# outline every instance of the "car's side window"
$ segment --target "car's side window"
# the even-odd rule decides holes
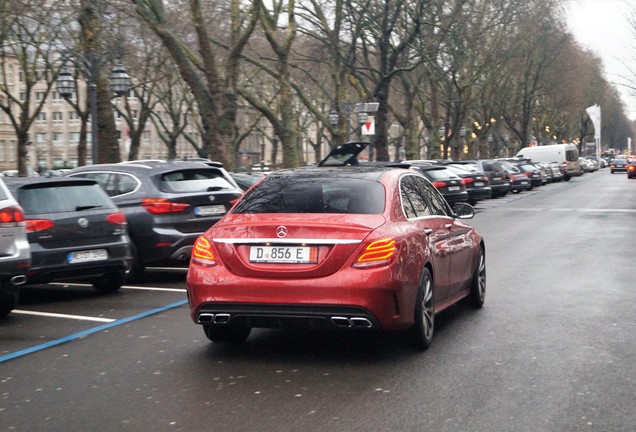
[[[136,189],[138,182],[132,176],[125,174],[119,174],[115,176],[117,179],[116,195],[120,195],[132,192]]]
[[[400,190],[403,210],[407,218],[421,217],[431,215],[432,213],[431,209],[427,201],[423,195],[423,190],[417,185],[417,176],[403,176],[400,183]]]
[[[444,198],[434,186],[429,182],[422,178],[416,178],[419,187],[426,193],[431,204],[432,209],[432,213],[438,215],[448,215],[448,206]]]

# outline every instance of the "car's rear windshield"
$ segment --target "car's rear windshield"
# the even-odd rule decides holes
[[[384,211],[385,203],[384,187],[376,181],[356,178],[303,178],[292,176],[277,176],[271,175],[253,189],[238,203],[232,212],[239,214],[262,213],[334,213],[357,214],[379,214]]]
[[[27,215],[81,211],[97,208],[116,208],[114,204],[101,188],[96,184],[72,184],[68,185],[41,185],[34,187],[24,187],[19,190],[17,196],[18,201]]]
[[[159,185],[159,189],[164,192],[174,193],[191,192],[196,192],[217,191],[227,189],[235,189],[235,187],[226,179],[221,171],[214,169],[202,169],[200,170],[183,170],[173,171],[161,175]]]
[[[428,175],[431,179],[438,180],[446,180],[457,177],[457,175],[450,170],[445,168],[443,169],[437,169],[423,170],[427,176]]]

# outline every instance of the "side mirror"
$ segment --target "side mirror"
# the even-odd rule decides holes
[[[460,219],[470,219],[474,217],[475,211],[473,207],[467,203],[459,202],[454,205],[454,211],[456,216]]]

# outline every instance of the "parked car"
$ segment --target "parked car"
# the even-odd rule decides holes
[[[239,187],[241,190],[245,191],[262,178],[264,174],[260,173],[233,172],[229,172],[230,175]]]
[[[18,302],[19,296],[19,286],[26,282],[26,273],[31,261],[30,247],[26,234],[23,209],[19,205],[0,177],[0,317],[4,317],[14,309]]]
[[[482,200],[492,198],[492,190],[489,185],[488,177],[482,172],[469,170],[467,165],[455,164],[450,163],[445,165],[461,178],[463,179],[468,195],[468,204],[475,205]]]
[[[628,160],[626,156],[621,155],[616,157],[610,162],[609,168],[610,166],[610,173],[613,174],[616,172],[627,172],[627,170]]]
[[[467,160],[457,161],[454,163],[473,165],[487,176],[489,180],[489,185],[492,191],[492,197],[495,198],[505,196],[512,190],[509,175],[499,161],[491,159],[481,159],[477,160]]]
[[[508,178],[510,182],[510,188],[512,193],[519,193],[523,191],[530,190],[534,187],[533,186],[529,178],[514,164],[508,161],[504,160],[499,161],[507,173]]]
[[[407,161],[411,168],[420,172],[436,187],[451,206],[459,202],[468,202],[469,196],[466,187],[466,180],[458,175],[451,169],[445,166],[436,164],[422,163],[410,163]]]
[[[564,180],[569,181],[572,176],[579,176],[583,174],[579,159],[578,147],[573,144],[555,144],[553,145],[531,146],[523,148],[516,154],[516,157],[529,159],[535,162],[556,162],[560,165]]]
[[[547,175],[539,168],[533,164],[528,162],[519,162],[514,164],[527,178],[530,182],[531,188],[541,186],[547,183]]]
[[[636,178],[636,158],[632,158],[628,164],[627,167],[627,176],[629,179]]]
[[[86,179],[58,177],[17,177],[6,180],[7,185],[24,211],[24,215],[28,241],[30,245],[32,261],[27,273],[28,283],[46,283],[57,280],[78,279],[88,279],[98,291],[111,292],[118,290],[123,284],[132,260],[125,216],[120,211],[94,180]]]
[[[278,171],[271,174],[244,195],[228,214],[196,240],[186,280],[191,317],[212,342],[242,342],[254,327],[295,327],[345,329],[355,331],[379,329],[406,331],[416,347],[427,349],[432,340],[436,315],[461,299],[468,297],[477,308],[483,306],[486,286],[485,246],[482,237],[462,219],[472,217],[475,211],[468,204],[457,203],[454,212],[436,188],[418,171],[401,168],[358,165],[342,151],[339,157],[343,166],[323,166]]]
[[[126,216],[134,259],[130,280],[139,280],[147,266],[185,266],[190,258],[192,246],[197,237],[221,218],[242,192],[227,172],[220,166],[210,166],[207,162],[191,161],[153,161],[92,165],[74,169],[69,175],[95,179]]]

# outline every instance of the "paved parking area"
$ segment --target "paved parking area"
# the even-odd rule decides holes
[[[142,284],[126,285],[116,293],[106,294],[97,292],[90,284],[74,283],[55,283],[44,285],[25,286],[21,291],[21,298],[18,307],[8,316],[0,321],[0,363],[67,342],[85,337],[93,333],[124,324],[183,305],[187,303],[184,284],[185,276],[185,269],[155,269],[150,271]]]

